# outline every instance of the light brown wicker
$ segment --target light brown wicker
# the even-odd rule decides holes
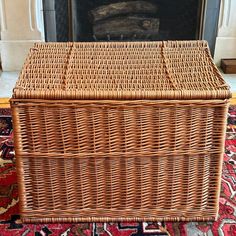
[[[172,220],[213,220],[217,217],[220,188],[220,182],[228,101],[231,95],[229,89],[211,59],[207,43],[203,41],[187,41],[183,42],[126,42],[92,43],[58,43],[36,44],[28,56],[14,91],[11,103],[13,116],[21,215],[24,222],[72,222],[85,221]]]

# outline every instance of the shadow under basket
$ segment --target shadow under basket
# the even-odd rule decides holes
[[[217,69],[212,62],[206,42],[199,41],[183,42],[148,42],[70,43],[36,44],[29,54],[18,81],[11,102],[13,116],[21,215],[22,220],[27,223],[44,222],[83,222],[144,221],[204,221],[213,220],[217,217],[219,198],[228,99],[231,95],[228,88]]]

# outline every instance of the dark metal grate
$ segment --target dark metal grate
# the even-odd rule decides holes
[[[60,42],[65,42],[69,41],[69,17],[68,0],[57,0],[55,1],[56,19],[56,23],[57,37],[57,41]]]

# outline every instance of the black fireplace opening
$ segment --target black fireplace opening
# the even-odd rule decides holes
[[[119,1],[115,0],[82,0],[72,2],[72,9],[71,13],[73,17],[72,27],[73,35],[73,39],[76,41],[101,41],[126,40],[130,41],[135,40],[165,40],[194,39],[199,36],[199,30],[201,7],[201,0],[198,1],[194,0],[137,0],[123,0]]]
[[[185,40],[204,39],[208,40],[209,44],[213,48],[218,21],[220,0],[43,0],[44,11],[45,33],[46,41],[56,41],[60,42],[69,41],[87,41],[91,42],[96,41],[137,41],[168,40]]]

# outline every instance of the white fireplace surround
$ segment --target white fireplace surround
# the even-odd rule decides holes
[[[36,42],[40,42],[44,41],[44,28],[42,8],[42,0],[0,0],[1,38],[1,59],[3,71],[16,71],[20,70],[23,64],[30,47]],[[215,53],[214,58],[216,63],[219,64],[221,58],[236,58],[236,0],[221,0],[221,6],[220,15],[217,38],[216,39]]]
[[[42,9],[42,0],[0,0],[1,27],[1,57],[2,67],[3,71],[16,71],[20,70],[26,57],[30,47],[36,42],[44,41],[44,33]]]
[[[218,32],[216,40],[214,59],[217,65],[219,65],[222,58],[236,58],[236,5],[236,0],[221,0],[220,17],[219,16]]]

